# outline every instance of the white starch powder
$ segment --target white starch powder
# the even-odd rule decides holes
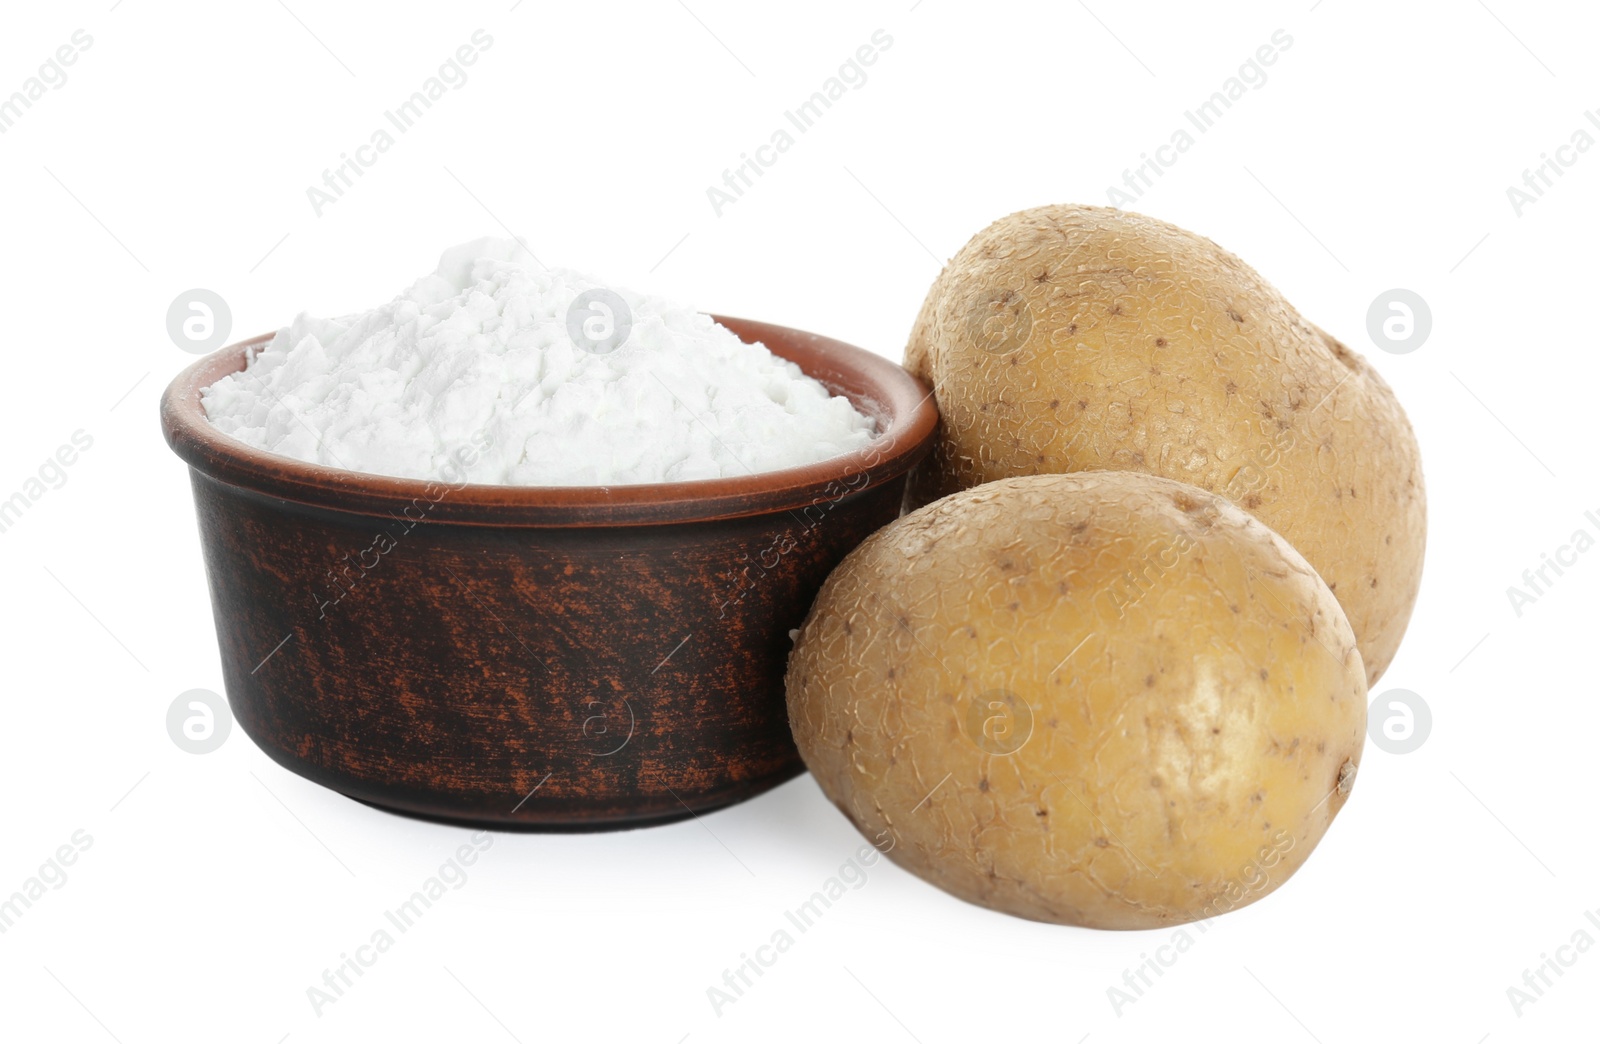
[[[205,413],[218,429],[252,446],[312,463],[395,477],[512,485],[613,485],[731,477],[803,465],[853,451],[871,441],[874,423],[842,398],[759,344],[751,345],[690,307],[616,288],[567,270],[545,269],[515,240],[484,239],[446,251],[437,269],[388,304],[358,315],[328,320],[303,314],[253,355],[244,371],[219,380],[201,394]],[[577,300],[584,336],[569,335],[569,312]],[[577,299],[587,291],[600,291],[601,308]],[[605,335],[627,334],[611,351]]]

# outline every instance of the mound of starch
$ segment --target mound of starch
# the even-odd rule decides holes
[[[204,411],[215,427],[250,446],[313,463],[384,476],[508,485],[598,486],[734,477],[812,463],[856,450],[873,438],[873,422],[792,364],[683,305],[613,287],[569,270],[545,269],[515,240],[483,239],[446,251],[437,269],[389,303],[362,314],[330,319],[302,314],[251,357],[244,371],[222,378],[202,393]],[[615,348],[569,335],[569,313],[580,294],[607,290],[621,298],[632,327]],[[616,317],[595,311],[601,338]]]

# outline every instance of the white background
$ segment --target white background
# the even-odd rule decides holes
[[[1588,553],[1519,617],[1505,592],[1600,509],[1595,468],[1597,148],[1519,217],[1505,191],[1600,109],[1593,8],[1545,2],[1051,3],[654,3],[194,4],[104,1],[8,6],[0,44],[0,98],[81,28],[94,38],[69,75],[0,137],[6,380],[0,497],[11,495],[80,427],[94,444],[0,541],[7,625],[0,758],[0,896],[20,886],[78,829],[94,839],[67,876],[0,936],[0,1035],[10,1040],[691,1040],[1293,1040],[1566,1041],[1595,1037],[1600,950],[1587,952],[1519,1017],[1506,993],[1600,908],[1593,772],[1600,716],[1593,665],[1600,553]],[[186,754],[166,734],[166,708],[184,689],[223,688],[186,474],[157,432],[158,393],[191,358],[167,339],[164,313],[179,291],[205,286],[231,303],[235,340],[282,325],[299,309],[345,312],[387,300],[458,240],[513,230],[546,259],[722,311],[821,331],[896,358],[938,264],[993,218],[1042,202],[1105,202],[1107,191],[1280,28],[1293,47],[1134,207],[1214,237],[1258,267],[1308,316],[1369,355],[1406,404],[1424,450],[1432,524],[1424,586],[1406,643],[1377,690],[1414,689],[1433,708],[1434,732],[1414,754],[1368,751],[1355,795],[1308,866],[1272,897],[1215,921],[1141,999],[1115,1013],[1106,990],[1174,933],[1105,933],[1028,923],[960,903],[882,861],[735,1004],[715,1014],[705,992],[841,866],[861,841],[807,777],[699,822],[595,836],[499,835],[469,876],[319,1017],[306,993],[447,858],[468,832],[384,815],[284,772],[237,731],[211,755]],[[319,218],[305,192],[480,27],[495,41],[470,74]],[[893,47],[744,198],[717,217],[705,192],[881,27]],[[1368,304],[1393,286],[1420,292],[1433,312],[1432,336],[1412,355],[1377,352],[1365,332]]]

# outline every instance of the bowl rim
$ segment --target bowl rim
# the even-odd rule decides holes
[[[162,430],[169,447],[199,475],[281,501],[351,513],[413,518],[419,508],[428,521],[514,527],[651,525],[742,517],[797,509],[844,498],[907,473],[930,451],[939,417],[931,388],[894,361],[850,344],[802,330],[751,320],[711,315],[747,343],[759,341],[876,420],[877,436],[861,449],[806,465],[730,478],[605,486],[522,486],[440,482],[369,474],[305,462],[250,446],[215,428],[204,415],[200,393],[221,377],[244,370],[248,353],[273,339],[272,332],[238,342],[204,356],[174,376],[159,404]]]

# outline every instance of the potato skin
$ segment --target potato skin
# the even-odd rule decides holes
[[[1367,703],[1362,661],[1344,613],[1313,569],[1280,537],[1225,499],[1177,482],[1141,474],[1096,472],[1011,478],[957,493],[898,520],[865,541],[830,575],[796,639],[786,678],[790,722],[801,754],[824,792],[868,838],[893,837],[892,860],[965,900],[1026,918],[1101,928],[1152,928],[1207,918],[1246,904],[1278,887],[1306,859],[1346,800],[1361,756]]]
[[[1370,686],[1387,668],[1405,631],[1420,583],[1427,523],[1420,454],[1408,420],[1389,387],[1363,358],[1306,320],[1252,268],[1208,239],[1152,218],[1099,206],[1047,206],[1007,216],[974,237],[942,271],[925,300],[906,349],[906,366],[935,387],[942,420],[936,452],[913,474],[907,505],[915,508],[956,490],[1010,475],[1093,470],[1139,470],[1200,486],[1238,502],[1297,548],[1335,591],[1361,644]]]

